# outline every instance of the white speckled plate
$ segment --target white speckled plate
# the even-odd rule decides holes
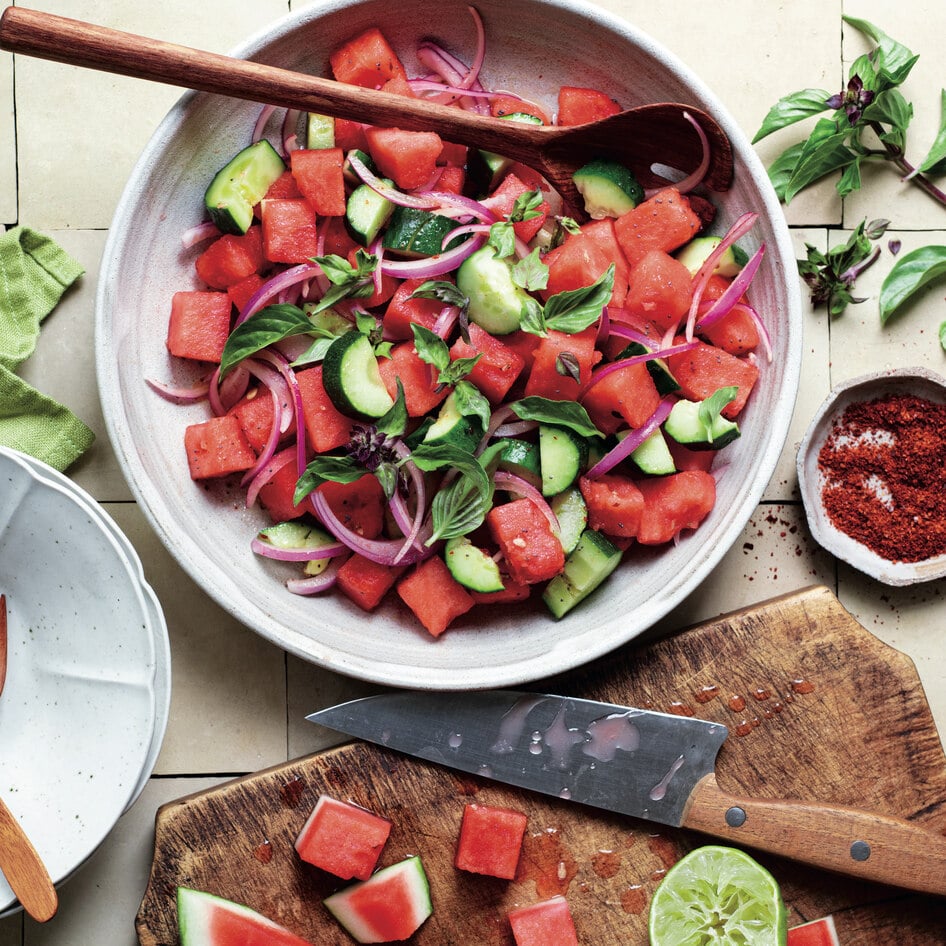
[[[0,792],[35,845],[57,885],[73,873],[101,843],[139,789],[141,775],[151,754],[156,726],[156,641],[142,584],[116,538],[73,492],[43,477],[12,451],[0,451],[0,589],[7,597],[9,633],[8,675],[0,703]],[[0,912],[16,907],[16,898],[0,877]]]

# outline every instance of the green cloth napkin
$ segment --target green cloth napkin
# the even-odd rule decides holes
[[[41,323],[56,306],[64,292],[85,270],[51,239],[27,227],[15,227],[0,235],[0,445],[20,450],[62,471],[72,464],[94,441],[94,433],[67,408],[33,388],[15,374],[21,363],[34,351]]]

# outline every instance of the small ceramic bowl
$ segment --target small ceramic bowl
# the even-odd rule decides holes
[[[837,528],[830,520],[821,498],[825,477],[819,466],[819,454],[833,428],[849,405],[898,394],[914,395],[938,404],[946,404],[946,379],[921,366],[898,369],[891,369],[854,378],[837,386],[816,413],[800,445],[797,455],[797,474],[808,523],[813,537],[831,554],[871,577],[891,586],[905,586],[946,576],[946,554],[915,562],[892,561],[883,557]]]

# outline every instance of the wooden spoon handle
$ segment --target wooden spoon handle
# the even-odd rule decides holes
[[[33,845],[7,806],[0,799],[0,867],[11,888],[28,914],[39,922],[46,922],[54,916],[58,907],[57,892],[46,868]]]
[[[453,107],[356,86],[178,45],[21,7],[10,6],[0,16],[0,48],[39,58],[267,104],[328,114],[362,122],[412,130],[434,130],[448,141],[499,151],[509,158],[526,161],[536,154],[530,144],[542,130],[537,126],[506,122]]]
[[[846,807],[801,801],[737,798],[729,796],[719,789],[714,775],[709,774],[699,782],[691,795],[684,818],[684,826],[731,842],[785,856],[826,869],[911,890],[946,896],[946,837],[907,821]]]

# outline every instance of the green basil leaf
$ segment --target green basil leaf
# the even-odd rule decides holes
[[[319,363],[324,360],[325,354],[336,337],[321,337],[314,340],[311,346],[294,360],[290,365],[294,368]]]
[[[849,133],[847,129],[837,131],[837,125],[833,120],[822,119],[816,127],[816,132],[806,141],[790,179],[786,185],[784,198],[786,205],[801,190],[830,173],[843,168],[857,159],[857,155],[849,148],[846,142]]]
[[[400,378],[396,378],[396,388],[397,392],[394,404],[383,416],[376,421],[374,425],[379,432],[389,437],[401,437],[405,432],[409,417],[407,412],[405,396],[402,382]]]
[[[577,358],[572,352],[566,351],[561,351],[556,358],[555,366],[556,372],[561,375],[571,377],[576,383],[580,383],[581,379],[580,374],[580,364]]]
[[[447,468],[455,468],[463,475],[475,478],[482,476],[486,482],[486,474],[476,457],[468,451],[453,444],[440,444],[430,445],[422,443],[411,452],[411,459],[418,467],[426,472],[431,472]]]
[[[482,525],[492,504],[492,488],[483,490],[478,481],[466,476],[461,476],[447,487],[438,491],[431,504],[433,532],[425,544],[429,546],[439,540],[454,538],[468,534]]]
[[[520,419],[551,424],[570,429],[584,437],[605,437],[595,426],[583,406],[573,401],[557,401],[538,396],[529,396],[514,402],[509,406]]]
[[[538,248],[532,250],[529,254],[516,262],[512,268],[512,279],[516,285],[528,291],[538,291],[547,288],[549,275],[549,267],[541,258]]]
[[[382,461],[373,472],[381,486],[386,499],[390,500],[394,495],[397,489],[400,473],[397,465],[389,461]]]
[[[574,334],[584,330],[596,322],[601,316],[604,307],[610,300],[613,290],[615,271],[615,264],[611,263],[608,268],[591,286],[560,292],[550,297],[544,306],[544,315],[547,328],[570,334]]]
[[[860,159],[855,159],[852,163],[846,166],[843,171],[836,184],[836,190],[838,194],[842,198],[861,188]]]
[[[773,162],[768,169],[768,175],[776,194],[780,201],[784,202],[786,189],[793,175],[799,159],[805,147],[805,142],[801,141],[791,146],[781,153]]]
[[[512,256],[515,252],[515,234],[512,224],[506,221],[501,221],[490,226],[487,245],[494,249],[494,256],[500,259]]]
[[[523,304],[520,315],[520,329],[525,332],[545,337],[547,334],[547,329],[543,307],[538,301],[530,297]]]
[[[736,398],[739,390],[738,386],[727,386],[718,389],[709,397],[700,402],[698,413],[698,418],[705,430],[710,443],[712,441],[712,431],[714,424],[724,408]]]
[[[295,306],[286,304],[278,304],[265,307],[238,325],[230,334],[225,344],[220,365],[221,377],[238,363],[274,343],[289,337],[312,332],[312,325],[303,310]]]
[[[446,369],[450,363],[449,349],[445,341],[430,329],[416,323],[411,323],[414,339],[415,350],[422,361],[433,366],[439,371]]]
[[[447,305],[458,306],[461,310],[468,308],[469,300],[453,283],[443,280],[428,280],[423,283],[412,292],[411,298],[422,298],[440,301]]]
[[[941,94],[941,113],[939,129],[935,140],[928,153],[919,167],[919,171],[935,176],[946,174],[946,89],[942,89]]]
[[[946,275],[946,246],[934,246],[922,247],[898,259],[882,284],[879,299],[880,316],[882,324],[886,323],[903,305],[931,283],[938,280]]]
[[[541,216],[541,212],[538,208],[542,205],[543,198],[540,190],[531,190],[519,194],[514,201],[513,208],[507,219],[512,223],[525,221]]]
[[[437,380],[437,384],[455,386],[463,380],[473,369],[482,357],[483,353],[479,352],[474,356],[454,359],[449,363],[447,367],[439,372]]]
[[[298,480],[295,488],[293,501],[296,505],[303,500],[322,483],[329,481],[341,483],[352,483],[365,475],[365,469],[352,458],[348,456],[319,455],[313,458],[308,464],[302,475]]]
[[[878,94],[870,104],[864,109],[862,116],[864,121],[877,122],[891,127],[881,135],[882,140],[886,141],[902,150],[905,140],[906,131],[913,117],[913,108],[898,89],[892,88]]]
[[[774,132],[816,114],[829,109],[828,102],[831,94],[822,89],[808,88],[782,97],[770,110],[764,119],[752,142],[754,144]]]
[[[484,433],[490,422],[492,410],[488,399],[470,382],[461,380],[456,385],[454,392],[455,401],[457,409],[462,417],[475,417],[479,419]]]
[[[844,21],[865,35],[877,45],[881,55],[879,72],[892,84],[899,85],[906,79],[919,57],[915,55],[904,45],[894,40],[881,30],[868,21],[846,15],[842,17]]]

